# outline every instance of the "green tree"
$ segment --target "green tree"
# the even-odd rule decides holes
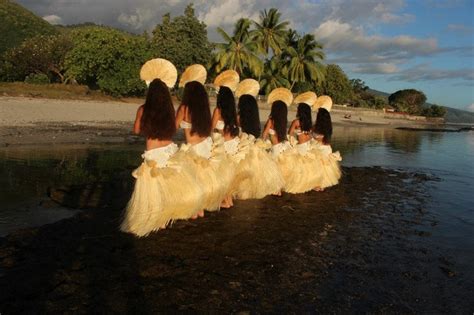
[[[257,77],[261,75],[263,68],[263,64],[256,54],[256,44],[250,36],[249,30],[251,22],[250,20],[242,18],[237,21],[235,25],[233,35],[231,36],[225,32],[222,28],[218,27],[217,30],[222,37],[224,38],[225,42],[216,44],[217,51],[215,56],[214,65],[216,72],[219,72],[224,69],[231,69],[236,71],[240,74],[244,73],[246,68],[251,73]]]
[[[152,42],[152,49],[154,56],[167,59],[173,63],[181,73],[187,66],[197,63],[206,65],[210,62],[212,47],[207,37],[207,26],[196,18],[193,5],[189,4],[184,11],[184,15],[171,18],[169,13],[164,15],[162,23],[157,25],[153,31]]]
[[[66,54],[72,49],[72,42],[69,36],[62,34],[49,36],[41,35],[26,39],[22,44],[7,51],[4,55],[4,65],[1,76],[5,81],[23,81],[29,74],[44,74],[48,76],[51,81],[64,82],[64,71],[65,73],[64,63]]]
[[[14,1],[6,0],[0,0],[0,56],[9,49],[19,45],[26,39],[39,35],[52,35],[58,33],[54,26],[53,26],[43,19],[29,11]]]
[[[400,90],[390,95],[388,99],[390,105],[397,109],[399,111],[406,112],[410,114],[419,114],[422,110],[422,106],[426,101],[426,97],[424,93],[420,91],[413,89],[406,89],[404,90]]]
[[[260,18],[259,22],[253,22],[256,28],[252,33],[254,39],[258,45],[258,50],[266,56],[268,56],[270,48],[272,50],[274,55],[280,55],[285,47],[287,36],[287,28],[290,22],[286,21],[280,22],[281,12],[280,14],[276,8],[272,8],[269,10],[260,11]]]
[[[291,85],[287,78],[282,72],[283,63],[277,56],[273,56],[270,60],[265,63],[264,71],[261,77],[260,82],[261,90],[266,96],[274,89],[280,87],[285,87],[287,88]]]
[[[359,79],[351,79],[350,82],[352,89],[354,93],[359,93],[367,91],[369,87],[367,86],[363,80]]]
[[[447,111],[445,107],[434,104],[429,107],[423,109],[422,111],[422,115],[428,117],[443,117],[446,115]]]
[[[93,88],[96,87],[105,92],[114,95],[137,95],[143,93],[146,87],[139,77],[139,71],[142,64],[147,60],[151,58],[151,52],[149,48],[149,44],[145,38],[141,36],[136,36],[114,29],[103,27],[83,27],[72,31],[71,35],[73,39],[74,47],[67,55],[65,65],[67,69],[66,75],[81,83],[86,84]]]
[[[297,40],[296,47],[288,46],[283,54],[284,61],[286,59],[284,72],[288,74],[288,79],[291,83],[291,90],[296,82],[310,82],[321,83],[324,79],[325,71],[324,66],[319,62],[324,59],[324,54],[322,51],[322,45],[317,42],[312,34],[307,34]]]
[[[351,99],[352,93],[352,88],[349,80],[347,76],[344,72],[337,64],[331,64],[326,67],[326,76],[325,80],[322,84],[322,89],[324,94],[328,95],[332,98],[334,103],[339,104],[343,104]]]

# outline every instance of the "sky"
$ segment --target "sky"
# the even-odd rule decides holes
[[[474,0],[292,0],[198,0],[192,1],[162,0],[19,0],[17,2],[53,24],[74,24],[90,22],[112,26],[136,33],[150,31],[160,22],[163,15],[169,12],[172,16],[181,15],[188,4],[193,1],[197,17],[207,24],[209,40],[216,42],[222,41],[216,31],[218,25],[230,33],[236,20],[242,17],[258,20],[260,11],[274,7],[282,14],[282,19],[290,22],[290,27],[302,34],[310,33],[315,35],[317,41],[323,44],[326,55],[325,63],[335,63],[341,66],[349,77],[362,79],[371,88],[389,93],[402,89],[413,88],[425,92],[428,102],[466,110],[474,111]]]

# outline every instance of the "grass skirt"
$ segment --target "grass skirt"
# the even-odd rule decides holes
[[[267,142],[260,140],[255,141],[255,137],[242,134],[241,139],[248,139],[250,145],[248,153],[243,160],[239,164],[237,173],[242,175],[235,182],[232,188],[232,194],[234,198],[243,200],[246,199],[261,199],[268,195],[280,193],[283,187],[284,181],[281,173],[276,162],[267,151],[272,146]]]
[[[212,137],[212,142],[208,149],[204,149],[200,146],[198,150],[192,146],[199,146],[201,143],[195,145],[183,144],[180,149],[186,152],[187,162],[189,166],[193,171],[197,185],[201,188],[202,194],[202,199],[201,208],[210,211],[215,211],[220,209],[220,205],[227,194],[234,176],[235,169],[231,167],[231,163],[225,153],[223,144],[224,140],[220,134],[215,133]],[[209,158],[203,157],[207,155]],[[209,140],[205,139],[203,142]],[[205,152],[207,150],[210,152]]]
[[[330,187],[338,184],[342,174],[340,165],[340,161],[342,161],[342,158],[339,152],[332,152],[332,148],[328,145],[323,145],[316,143],[315,147],[316,147],[319,158],[316,162],[316,167],[320,167],[322,175],[317,187],[324,188]]]
[[[172,156],[168,161],[166,167],[158,167],[156,161],[152,160],[145,160],[132,174],[136,179],[134,190],[125,210],[124,218],[120,228],[124,232],[132,233],[138,236],[145,236],[152,232],[164,227],[174,220],[181,219],[188,219],[197,213],[201,209],[202,199],[202,191],[199,185],[197,185],[194,175],[186,162],[187,157],[181,150]]]

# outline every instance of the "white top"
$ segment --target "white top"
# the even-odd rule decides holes
[[[297,144],[296,147],[297,151],[301,154],[304,155],[309,151],[311,144],[310,146],[310,141],[308,141],[301,144]]]
[[[272,152],[274,157],[276,157],[278,156],[286,150],[290,148],[288,141],[283,141],[285,142],[281,142],[272,146]]]
[[[198,155],[208,160],[211,156],[211,154],[213,142],[211,137],[206,138],[200,142],[191,146],[191,149]]]
[[[232,139],[224,142],[224,148],[226,153],[230,155],[232,155],[237,154],[240,141],[239,137],[235,137]]]
[[[146,151],[145,150],[141,157],[148,161],[152,160],[156,162],[158,167],[162,168],[167,166],[167,163],[171,156],[173,156],[178,150],[178,146],[174,143],[170,143],[169,145],[162,147],[149,150]]]
[[[216,129],[220,131],[222,131],[223,130],[225,126],[224,121],[220,120],[218,120],[216,124]]]
[[[269,131],[269,135],[273,136],[274,134],[275,136],[276,132],[274,129],[270,128]]]
[[[322,154],[326,155],[330,155],[332,152],[332,147],[330,145],[326,145],[322,144],[319,146],[319,150],[320,150]]]

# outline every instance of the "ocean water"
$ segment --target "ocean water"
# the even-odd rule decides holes
[[[474,245],[474,132],[451,133],[406,131],[382,128],[354,127],[335,127],[332,143],[333,149],[341,152],[344,166],[378,166],[415,171],[431,175],[439,179],[429,183],[430,202],[426,207],[436,215],[440,224],[431,238],[445,247],[469,257]],[[23,146],[0,148],[0,237],[18,229],[45,224],[73,215],[77,211],[50,205],[46,208],[40,204],[48,201],[47,192],[48,187],[57,187],[62,185],[83,184],[112,177],[117,172],[130,171],[141,162],[140,156],[143,150],[142,145],[102,145],[94,146],[75,145],[59,146]]]

